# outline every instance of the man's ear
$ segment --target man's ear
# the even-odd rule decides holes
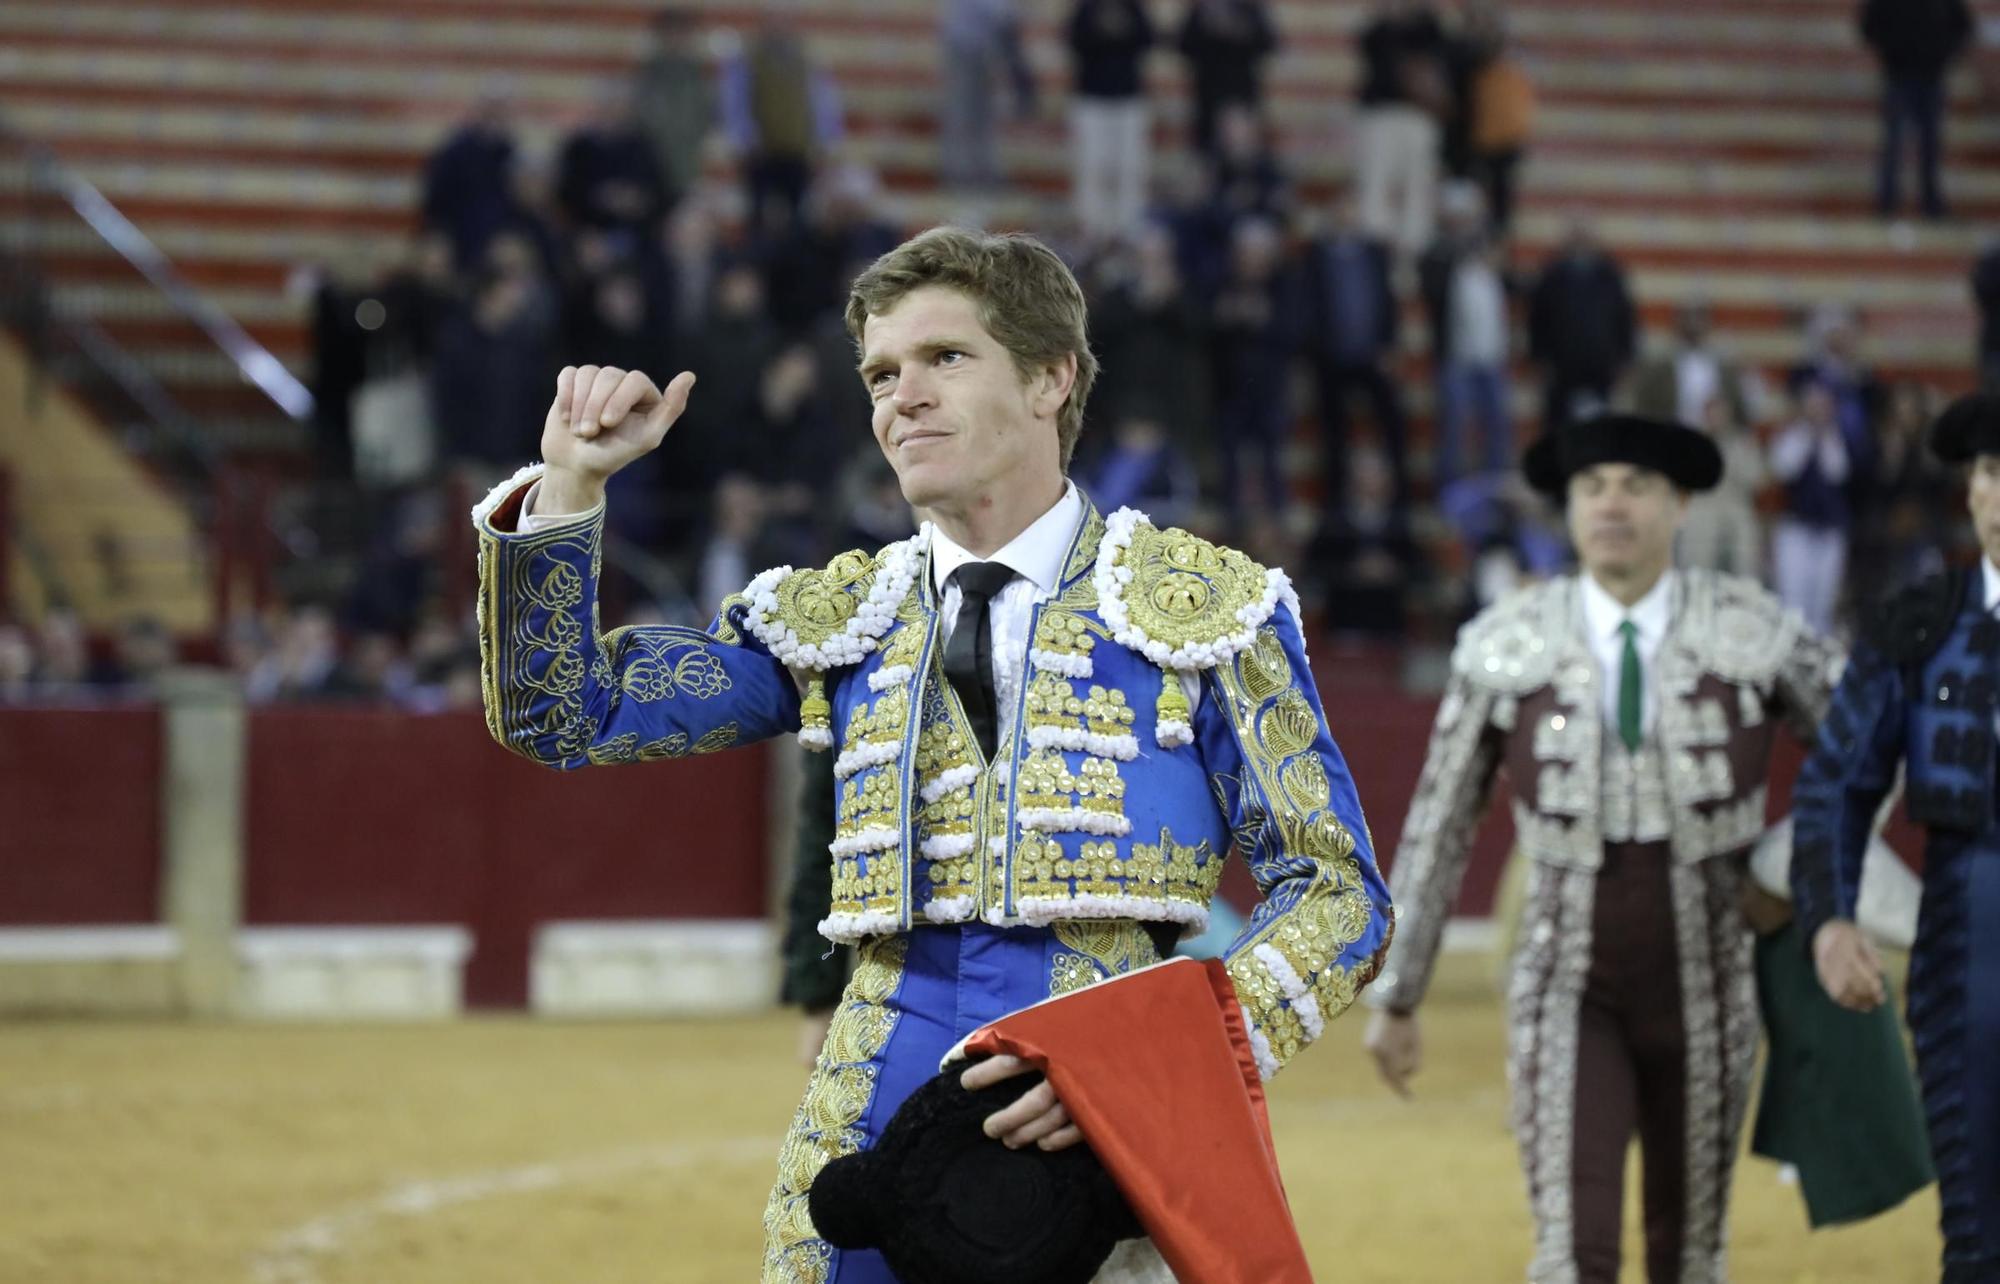
[[[1075,353],[1066,353],[1057,361],[1044,365],[1037,376],[1034,401],[1038,413],[1053,418],[1063,405],[1074,388],[1077,374],[1077,359]]]

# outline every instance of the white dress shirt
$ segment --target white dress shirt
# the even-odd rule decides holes
[[[1012,732],[1032,641],[1029,632],[1034,607],[1052,597],[1060,585],[1064,563],[1085,512],[1083,501],[1073,482],[1066,482],[1063,494],[1052,507],[988,559],[979,559],[932,526],[932,581],[940,602],[940,646],[947,645],[954,630],[962,594],[950,574],[966,563],[982,560],[1001,562],[1017,575],[995,595],[988,610],[997,708],[996,743],[1005,742]],[[539,515],[533,512],[539,489],[538,480],[524,499],[517,530],[525,535],[578,517],[583,514]],[[1201,694],[1199,677],[1185,672],[1178,679],[1192,711],[1198,707]]]
[[[1650,736],[1655,719],[1657,702],[1653,677],[1653,663],[1671,621],[1675,574],[1670,568],[1646,595],[1628,609],[1602,588],[1587,572],[1579,576],[1584,633],[1599,667],[1602,708],[1606,726],[1616,733],[1624,648],[1622,623],[1629,618],[1636,627],[1634,642],[1642,668],[1641,736]]]
[[[948,645],[957,620],[963,594],[951,574],[963,565],[982,560],[1002,563],[1017,575],[994,596],[989,608],[989,627],[996,705],[996,743],[1004,743],[1012,733],[1032,641],[1029,632],[1034,607],[1052,597],[1059,587],[1066,557],[1085,513],[1083,502],[1073,483],[1066,483],[1064,493],[1054,506],[989,558],[978,559],[933,525],[931,552],[932,579],[940,604],[940,647]],[[1198,677],[1183,673],[1179,680],[1192,712],[1198,705],[1201,691]]]
[[[2000,570],[1990,558],[1981,557],[1984,608],[1990,613],[2000,606]]]

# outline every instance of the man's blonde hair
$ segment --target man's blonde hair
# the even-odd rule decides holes
[[[1099,366],[1089,347],[1085,299],[1077,281],[1061,258],[1036,238],[1022,233],[987,234],[947,226],[926,231],[879,258],[853,282],[845,313],[846,328],[859,345],[867,317],[888,312],[911,292],[932,285],[958,290],[973,302],[980,325],[1009,352],[1022,380],[1073,353],[1076,359],[1075,382],[1057,417],[1060,464],[1066,473],[1081,430],[1085,405]]]

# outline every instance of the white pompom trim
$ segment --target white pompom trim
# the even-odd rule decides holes
[[[1267,569],[1263,598],[1236,611],[1239,630],[1208,641],[1189,642],[1176,649],[1150,637],[1143,629],[1131,622],[1129,610],[1123,599],[1124,587],[1134,577],[1131,569],[1120,564],[1125,549],[1129,547],[1138,524],[1151,521],[1139,510],[1123,507],[1106,518],[1106,532],[1098,551],[1094,580],[1099,596],[1099,612],[1117,642],[1142,654],[1157,666],[1182,672],[1215,667],[1254,645],[1257,629],[1267,621],[1282,601],[1297,614],[1297,595],[1282,569]]]
[[[1086,679],[1093,676],[1094,670],[1091,656],[1084,654],[1050,651],[1032,647],[1029,654],[1031,661],[1037,670],[1074,679]]]
[[[796,572],[789,565],[762,571],[745,590],[750,603],[745,619],[752,631],[786,667],[819,671],[858,663],[876,646],[876,641],[894,625],[897,610],[913,582],[923,545],[931,529],[927,523],[918,535],[885,548],[869,592],[842,630],[819,644],[801,643],[795,630],[778,618],[777,586]]]
[[[1205,907],[1157,898],[1119,895],[1088,894],[1062,897],[1035,897],[1019,903],[1016,915],[1010,918],[1001,914],[997,907],[987,910],[986,921],[995,926],[1018,924],[1040,926],[1071,919],[1138,919],[1144,921],[1174,923],[1197,935],[1208,927],[1209,915]]]
[[[1178,719],[1164,718],[1157,721],[1155,740],[1160,747],[1169,749],[1190,744],[1194,738],[1191,724]]]
[[[1137,737],[1129,734],[1107,736],[1087,731],[1082,728],[1041,725],[1030,728],[1027,738],[1030,747],[1042,749],[1059,749],[1074,752],[1085,752],[1101,758],[1129,761],[1137,760],[1139,753]]]
[[[974,919],[975,898],[969,894],[960,896],[934,899],[924,905],[923,914],[926,919],[935,924],[945,924],[966,922]]]
[[[1252,1026],[1249,1032],[1249,1039],[1261,1078],[1267,1081],[1275,1077],[1281,1067],[1272,1051],[1268,1038],[1262,1029]]]
[[[906,664],[881,667],[868,675],[868,684],[870,691],[878,693],[904,685],[914,674],[914,667]]]
[[[901,842],[901,830],[884,827],[871,827],[853,835],[835,840],[829,845],[829,854],[836,858],[873,851],[885,851],[898,847]]]
[[[1263,964],[1277,982],[1288,1000],[1296,1001],[1310,993],[1303,980],[1283,955],[1267,942],[1255,946],[1252,951],[1253,957]]]
[[[1082,809],[1022,808],[1016,814],[1017,823],[1024,829],[1052,833],[1082,833],[1103,836],[1125,836],[1131,832],[1131,822],[1125,815],[1088,811]]]
[[[542,463],[532,463],[519,468],[511,477],[494,488],[471,510],[471,518],[475,525],[483,527],[487,525],[491,515],[503,502],[523,486],[537,480],[543,475],[546,466]],[[594,515],[597,510],[593,509],[587,514],[576,514],[578,518]]]
[[[978,777],[978,768],[968,765],[962,765],[948,770],[922,784],[919,791],[921,800],[926,804],[933,804],[948,795],[973,783]]]
[[[844,780],[866,769],[892,762],[899,758],[902,750],[901,741],[893,741],[872,743],[866,742],[842,752],[835,761],[834,772],[836,780]]]
[[[1307,993],[1294,1000],[1291,1005],[1294,1013],[1298,1016],[1308,1041],[1317,1040],[1324,1031],[1324,1020],[1316,998],[1313,994]]]
[[[821,727],[810,727],[801,729],[797,736],[799,743],[806,749],[816,752],[826,752],[832,748],[834,741],[830,729]]]
[[[837,944],[853,944],[871,937],[891,934],[902,930],[901,918],[895,913],[887,911],[872,911],[858,914],[851,913],[833,914],[816,925],[820,935]]]
[[[976,841],[975,836],[969,833],[932,836],[920,843],[920,855],[929,860],[948,860],[968,855],[973,851]]]

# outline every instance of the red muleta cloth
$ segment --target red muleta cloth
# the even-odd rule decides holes
[[[1180,958],[1117,977],[1014,1013],[976,1031],[962,1045],[969,1055],[1012,1054],[1040,1068],[1178,1279],[1185,1284],[1312,1284],[1312,1276],[1282,1188],[1261,1081],[1234,988],[1223,963]]]

